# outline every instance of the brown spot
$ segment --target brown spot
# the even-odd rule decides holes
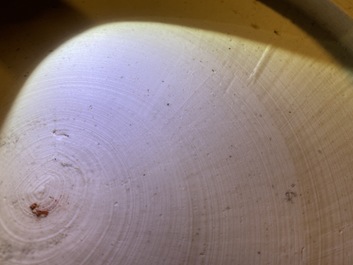
[[[33,213],[38,217],[47,217],[49,213],[47,210],[40,210],[38,209],[34,212]]]
[[[259,29],[259,26],[256,24],[252,23],[251,26],[251,27],[255,29]]]
[[[30,208],[32,211],[38,207],[38,204],[36,203],[34,203],[30,205]]]
[[[31,212],[38,217],[47,217],[49,213],[49,211],[48,210],[44,210],[38,209],[39,205],[36,203],[32,203],[30,206]]]

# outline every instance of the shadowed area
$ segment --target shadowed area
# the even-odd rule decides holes
[[[1,78],[0,95],[0,124],[3,123],[9,109],[18,92],[37,65],[47,56],[60,45],[72,37],[86,29],[91,25],[88,20],[62,1],[17,1],[7,1],[0,10],[0,74]]]

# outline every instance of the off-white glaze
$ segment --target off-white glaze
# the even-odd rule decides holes
[[[352,217],[351,171],[352,129],[351,116],[353,112],[352,77],[317,45],[321,61],[279,48],[274,44],[264,44],[231,35],[178,26],[138,22],[111,24],[93,29],[73,39],[58,49],[40,65],[28,80],[15,102],[2,128],[0,150],[0,264],[284,264],[314,264],[319,259],[326,264],[349,264],[352,259],[351,223]],[[29,207],[34,203],[48,212],[48,216],[36,216]],[[299,43],[303,41],[312,45],[311,40],[293,39]]]

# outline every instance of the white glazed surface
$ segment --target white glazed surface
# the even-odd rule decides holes
[[[147,22],[119,22],[94,28],[76,37],[59,47],[34,70],[14,102],[1,129],[0,148],[0,264],[271,264],[330,264],[352,264],[352,158],[352,75],[312,39],[301,36],[285,36],[286,41],[298,46],[298,52],[281,48],[280,35],[271,33],[272,43],[261,43],[234,35],[189,27]],[[314,50],[312,58],[299,49],[300,43]],[[47,214],[37,216],[30,206],[34,203]]]

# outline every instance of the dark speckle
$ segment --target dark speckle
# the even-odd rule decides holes
[[[261,251],[258,251],[257,254],[260,255],[261,253]]]
[[[293,203],[293,200],[296,196],[297,198],[297,193],[292,191],[288,191],[285,193],[286,201],[289,202]]]
[[[70,163],[66,163],[62,162],[59,164],[63,167],[72,167],[74,166]]]
[[[170,103],[165,104],[168,106],[170,106]]]
[[[252,23],[251,26],[251,27],[255,29],[259,29],[259,26],[256,24]]]
[[[279,36],[280,35],[278,31],[276,30],[272,31],[275,32],[273,33]]]
[[[70,137],[69,134],[66,133],[62,131],[60,131],[56,129],[55,128],[52,132],[54,135],[59,136],[63,136],[69,138]]]

